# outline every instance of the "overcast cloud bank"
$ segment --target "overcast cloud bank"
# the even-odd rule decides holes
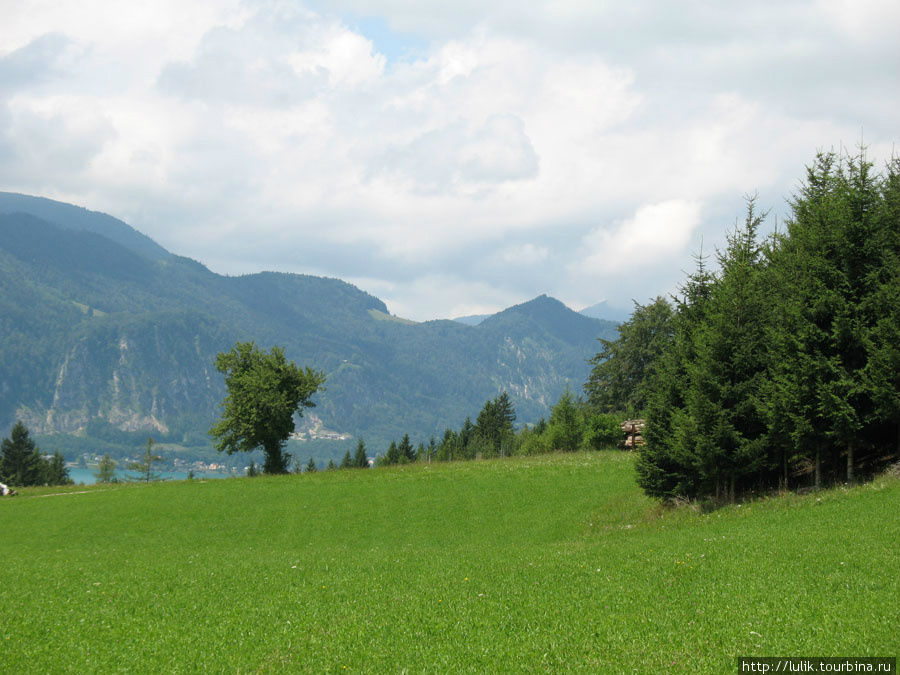
[[[394,313],[418,319],[491,312],[546,292],[577,308],[605,299],[618,307],[675,290],[702,239],[706,250],[723,241],[725,229],[742,216],[742,195],[758,190],[761,204],[782,217],[789,197],[817,149],[866,141],[872,158],[885,159],[893,152],[900,95],[899,6],[894,2],[763,2],[717,9],[706,3],[553,3],[525,10],[517,3],[359,2],[334,2],[160,2],[141,9],[99,0],[67,5],[26,1],[5,9],[0,32],[0,188],[68,201],[120,217],[174,252],[196,258],[222,274],[277,270],[342,277],[383,298]]]

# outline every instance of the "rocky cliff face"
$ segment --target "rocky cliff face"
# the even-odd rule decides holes
[[[38,434],[65,433],[85,433],[92,420],[99,419],[120,430],[168,433],[184,419],[211,419],[225,392],[221,376],[214,368],[215,355],[229,344],[229,340],[213,335],[206,322],[156,316],[126,327],[107,320],[75,338],[66,350],[56,371],[52,390],[47,397],[20,404],[14,414]]]
[[[508,390],[521,422],[537,421],[567,386],[579,390],[587,375],[598,337],[614,337],[616,324],[589,319],[544,296],[501,312],[473,327],[450,321],[415,323],[390,319],[384,302],[340,280],[297,275],[265,273],[233,278],[217,276],[197,263],[151,247],[143,237],[132,237],[115,222],[116,241],[77,227],[90,212],[79,213],[82,219],[66,228],[27,215],[0,215],[0,432],[20,418],[37,434],[63,433],[112,438],[120,433],[137,432],[204,438],[225,395],[222,375],[214,369],[215,356],[240,340],[254,340],[263,348],[282,345],[291,360],[326,372],[326,390],[315,396],[317,421],[325,429],[378,441],[410,433],[421,438],[461,424],[466,415],[475,415],[484,401]]]

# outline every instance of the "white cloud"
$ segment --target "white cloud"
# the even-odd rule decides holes
[[[541,263],[549,259],[550,253],[549,248],[528,243],[516,246],[507,247],[499,252],[498,257],[502,262],[511,265],[533,265]]]
[[[520,302],[521,298],[517,295],[480,281],[460,279],[450,274],[427,274],[403,284],[379,284],[369,280],[357,280],[361,288],[376,288],[375,292],[382,298],[392,314],[415,320],[426,320],[436,318],[451,318],[475,314],[488,314]]]
[[[270,268],[363,278],[413,319],[482,311],[548,292],[581,306],[603,297],[640,299],[672,288],[699,233],[710,234],[710,247],[739,214],[741,194],[759,189],[762,205],[781,208],[817,149],[843,143],[852,147],[862,130],[873,158],[887,158],[896,139],[897,79],[896,3],[796,0],[728,6],[655,2],[457,3],[339,0],[318,5],[282,0],[162,0],[125,11],[108,0],[87,0],[78,4],[25,0],[5,8],[0,35],[0,188],[42,194],[113,212],[175,251],[210,263],[221,273]],[[354,29],[356,18],[376,15],[395,31],[413,33],[423,46],[413,60],[388,60],[372,38]],[[654,261],[640,276],[614,274],[622,251]]]
[[[606,276],[617,275],[626,270],[648,270],[661,259],[682,253],[691,242],[691,235],[700,224],[701,206],[698,202],[676,199],[659,203],[640,206],[632,217],[618,224],[613,228],[594,228],[584,239],[584,255],[576,264],[576,268],[583,273],[595,276]]]

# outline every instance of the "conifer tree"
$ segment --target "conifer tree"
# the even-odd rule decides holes
[[[451,459],[461,460],[474,458],[474,451],[470,451],[469,444],[473,434],[474,427],[469,417],[467,416],[458,436],[456,447],[456,452]]]
[[[21,421],[17,421],[11,431],[10,437],[4,439],[0,445],[0,481],[18,487],[38,485],[44,482],[44,462],[39,450],[30,436],[28,430]]]
[[[345,454],[341,462],[340,467],[342,469],[348,469],[353,467],[353,462],[349,448]]]
[[[680,496],[695,496],[699,490],[695,441],[698,432],[686,410],[686,393],[689,387],[689,366],[696,359],[695,335],[700,329],[705,319],[714,281],[714,277],[707,267],[702,249],[695,257],[696,269],[679,289],[679,295],[675,296],[676,311],[671,345],[662,354],[654,375],[648,402],[645,435],[646,445],[641,448],[636,465],[638,483],[649,495],[664,499],[670,499]]]
[[[863,311],[875,318],[871,331],[871,341],[869,359],[864,372],[868,388],[873,392],[873,402],[883,444],[888,451],[892,446],[895,455],[900,455],[900,158],[894,158],[888,165],[886,174],[881,184],[880,202],[874,217],[877,221],[878,247],[884,257],[883,269]]]
[[[492,400],[486,402],[478,416],[473,431],[482,441],[480,445],[483,454],[498,455],[502,454],[502,448],[513,431],[513,422],[517,418],[507,392],[505,391]]]
[[[155,455],[152,451],[152,446],[156,443],[152,437],[148,437],[145,451],[140,460],[129,463],[128,469],[137,472],[137,476],[130,477],[129,480],[148,482],[152,482],[160,480],[160,474],[153,472],[153,463],[161,460],[161,456]]]
[[[317,472],[317,467],[312,457],[311,456],[305,468],[305,473],[312,473]]]
[[[69,485],[74,483],[69,475],[68,469],[65,465],[65,460],[62,454],[57,451],[47,460],[42,460],[44,467],[44,477],[43,482],[48,485]]]
[[[354,466],[357,468],[368,468],[368,461],[365,444],[363,439],[359,437],[356,452],[354,458]]]
[[[398,457],[398,461],[405,463],[415,461],[416,458],[414,449],[411,443],[408,433],[405,433],[400,443],[397,447]]]
[[[688,365],[689,385],[686,394],[686,413],[691,419],[691,429],[696,435],[697,468],[706,494],[734,499],[739,482],[745,477],[751,477],[765,468],[767,443],[767,417],[761,395],[768,368],[767,327],[771,303],[765,291],[767,285],[757,233],[765,214],[759,215],[752,196],[748,201],[746,221],[727,236],[727,249],[719,254],[720,275],[713,287],[704,322],[695,334],[695,357]]]
[[[400,459],[400,454],[396,442],[392,440],[386,453],[384,457],[384,463],[388,465],[395,464],[399,463]]]
[[[796,368],[782,375],[795,441],[815,464],[816,486],[821,483],[822,463],[833,466],[844,457],[846,481],[853,483],[860,441],[871,427],[878,425],[879,408],[885,412],[891,408],[890,382],[875,375],[878,362],[891,363],[891,348],[878,349],[892,333],[890,324],[897,321],[893,290],[896,280],[890,243],[899,223],[879,216],[890,209],[879,210],[880,190],[862,151],[858,157],[840,158],[833,153],[820,153],[808,171],[806,181],[792,202],[792,218],[787,222],[788,234],[779,263],[787,269],[789,299],[785,311],[786,348],[796,361]]]

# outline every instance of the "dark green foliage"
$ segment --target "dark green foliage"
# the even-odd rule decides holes
[[[335,465],[334,461],[330,459],[326,467],[326,471],[330,471],[335,470],[337,469],[337,465]]]
[[[305,468],[305,473],[312,473],[317,472],[317,467],[312,457],[311,456]]]
[[[282,451],[285,441],[294,430],[294,416],[301,408],[315,406],[310,399],[325,381],[324,375],[307,367],[304,371],[286,359],[282,348],[275,346],[268,353],[259,350],[252,342],[236,344],[229,353],[220,353],[216,360],[216,369],[225,375],[225,382],[228,394],[222,405],[224,409],[220,420],[209,432],[217,439],[216,448],[229,454],[239,451],[251,451],[261,446],[265,452],[264,473],[287,473],[291,455]]]
[[[368,460],[365,443],[363,439],[359,437],[357,447],[354,457],[353,466],[356,468],[368,468]]]
[[[46,475],[45,463],[28,430],[22,422],[18,421],[13,427],[9,438],[4,439],[0,445],[0,481],[17,487],[21,487],[44,484]]]
[[[630,319],[618,327],[619,337],[615,340],[600,339],[602,350],[590,361],[594,366],[584,388],[591,406],[601,412],[625,412],[631,415],[639,414],[647,405],[652,383],[662,355],[670,346],[674,331],[674,309],[665,299],[658,297],[645,307],[635,302],[635,309]]]
[[[44,475],[43,482],[48,485],[69,485],[74,483],[69,475],[68,469],[65,465],[65,458],[57,450],[48,460],[44,460]]]
[[[884,176],[876,176],[863,155],[840,158],[829,152],[818,156],[794,200],[786,231],[761,244],[756,235],[762,220],[750,199],[746,220],[728,239],[727,249],[719,255],[720,272],[712,277],[701,263],[677,297],[672,343],[658,359],[648,404],[646,442],[636,466],[639,482],[647,493],[660,498],[699,497],[731,498],[756,490],[841,479],[852,483],[860,470],[870,474],[897,456],[900,437],[900,217],[897,160],[892,161]]]
[[[689,428],[690,418],[685,415],[686,395],[689,388],[689,367],[697,356],[693,338],[705,319],[714,278],[707,268],[702,252],[696,257],[697,267],[680,289],[680,295],[675,298],[677,312],[675,318],[674,335],[671,347],[661,355],[647,408],[645,436],[646,445],[642,449],[636,463],[638,483],[648,494],[666,499],[693,493],[696,489],[697,475],[694,456],[683,449],[693,435],[683,436],[697,431]]]
[[[897,374],[897,326],[900,321],[898,258],[897,161],[892,162],[884,178],[875,176],[864,155],[842,159],[830,153],[819,155],[798,195],[792,202],[793,216],[778,261],[784,267],[783,285],[792,302],[787,305],[785,334],[781,348],[794,357],[796,366],[779,369],[779,391],[793,428],[792,436],[801,456],[819,467],[833,472],[843,460],[845,480],[854,481],[856,465],[889,448],[896,449],[898,381]]]
[[[254,461],[252,459],[249,464],[246,475],[249,477],[255,477],[258,475],[258,471]]]
[[[400,454],[397,445],[395,441],[391,441],[388,449],[382,459],[384,464],[389,465],[396,464],[400,462]]]
[[[407,463],[415,461],[416,457],[413,447],[408,434],[408,433],[403,436],[400,443],[397,447],[398,459],[400,463]]]
[[[513,423],[516,419],[515,411],[510,401],[508,393],[505,391],[497,397],[485,403],[477,418],[473,431],[478,448],[475,453],[485,456],[503,456],[508,454],[513,434]]]
[[[349,450],[347,450],[340,464],[340,469],[348,469],[353,467],[353,460],[351,454]]]

